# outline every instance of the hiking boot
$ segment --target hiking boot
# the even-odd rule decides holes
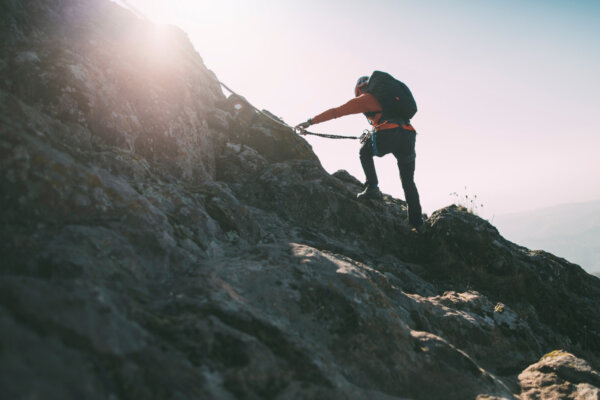
[[[427,226],[425,222],[421,222],[421,224],[413,227],[412,229],[418,233],[421,234],[425,233]]]
[[[378,187],[379,186],[374,186],[368,185],[365,190],[358,194],[357,193],[357,198],[360,199],[380,199],[383,197],[381,192]]]

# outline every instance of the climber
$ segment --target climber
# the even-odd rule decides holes
[[[415,160],[416,156],[415,149],[416,131],[409,122],[416,112],[416,104],[408,87],[388,74],[380,71],[374,71],[371,77],[365,76],[360,77],[355,86],[355,97],[340,107],[330,109],[297,125],[294,129],[303,133],[309,126],[347,115],[359,113],[364,113],[373,128],[369,134],[363,136],[361,140],[362,144],[359,154],[362,167],[366,176],[365,189],[356,196],[360,199],[382,199],[382,194],[378,187],[378,181],[374,163],[373,156],[381,157],[387,154],[391,153],[396,157],[403,189],[408,207],[409,222],[415,230],[421,233],[425,230],[418,191],[414,180]]]

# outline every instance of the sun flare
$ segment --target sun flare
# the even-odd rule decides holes
[[[139,16],[144,17],[156,23],[177,25],[182,27],[193,21],[203,24],[221,24],[234,21],[239,18],[241,13],[244,8],[242,3],[230,0],[214,1],[174,0],[176,1],[158,0],[112,0],[117,3],[131,10]]]

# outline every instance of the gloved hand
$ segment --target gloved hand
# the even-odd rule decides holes
[[[305,135],[305,129],[311,125],[312,125],[312,122],[310,118],[308,120],[299,124],[294,127],[294,130],[298,132],[298,130],[301,134]]]

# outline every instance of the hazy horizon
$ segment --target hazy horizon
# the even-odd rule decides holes
[[[452,203],[452,192],[478,197],[478,213],[486,218],[505,213],[526,211],[564,203],[582,202],[600,199],[600,165],[596,156],[600,143],[600,121],[594,116],[599,108],[600,79],[595,78],[600,67],[600,51],[595,40],[600,36],[600,2],[531,1],[456,2],[426,1],[421,3],[382,1],[369,3],[357,1],[290,2],[276,3],[265,0],[252,2],[156,1],[128,0],[153,21],[174,24],[186,31],[201,57],[218,78],[259,108],[267,109],[293,125],[352,98],[355,79],[378,69],[389,72],[409,85],[420,108],[413,121],[418,134],[416,180],[426,214]],[[358,158],[359,141],[306,138],[329,172],[345,169],[358,178],[365,179]],[[404,198],[393,155],[376,160],[382,191]],[[363,116],[357,114],[312,127],[317,132],[358,135],[368,126]]]
[[[533,250],[541,249],[579,265],[590,273],[600,274],[600,200],[588,202],[565,204],[523,212],[504,214],[497,215],[491,222],[506,239]]]

